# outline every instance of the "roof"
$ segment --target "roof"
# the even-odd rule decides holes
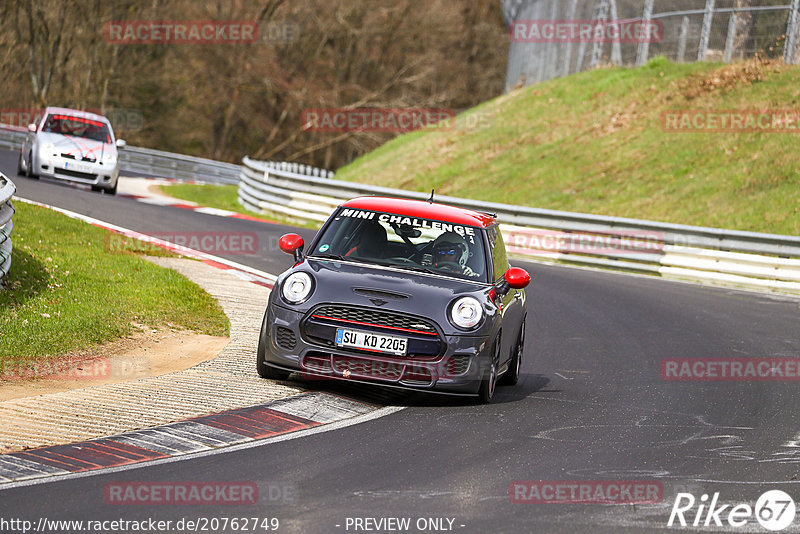
[[[53,113],[54,114],[62,114],[84,118],[99,121],[108,122],[107,118],[97,114],[89,112],[67,108],[55,107],[47,107],[44,111],[45,115]]]
[[[439,221],[468,226],[486,228],[496,221],[495,217],[484,213],[448,205],[423,201],[383,197],[359,197],[343,203],[342,207],[381,212]]]

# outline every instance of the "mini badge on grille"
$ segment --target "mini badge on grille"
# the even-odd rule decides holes
[[[382,306],[389,303],[388,302],[379,298],[374,298],[376,299],[370,299],[371,302],[377,306]]]
[[[349,369],[345,369],[342,374],[344,378],[349,378],[351,374],[350,370]]]

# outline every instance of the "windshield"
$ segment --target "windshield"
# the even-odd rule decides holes
[[[105,143],[111,143],[111,136],[109,128],[107,124],[103,122],[85,118],[68,115],[58,114],[49,114],[46,120],[42,132],[53,133],[88,139]]]
[[[395,214],[356,209],[340,208],[317,242],[316,249],[310,252],[311,257],[341,259],[395,267],[412,271],[427,272],[481,282],[487,282],[487,273],[483,239],[480,228]]]

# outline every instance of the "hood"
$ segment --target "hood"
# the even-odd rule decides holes
[[[101,161],[105,155],[112,153],[116,158],[116,148],[114,144],[104,143],[90,139],[77,137],[54,133],[42,132],[37,134],[40,147],[46,146],[51,143],[55,146],[53,152],[57,154],[70,154],[75,156],[76,160],[81,160],[85,157],[91,159]]]

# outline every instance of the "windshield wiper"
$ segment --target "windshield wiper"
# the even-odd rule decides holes
[[[420,266],[409,265],[403,264],[380,264],[394,267],[400,269],[431,274],[442,275],[443,273],[435,270]]]
[[[343,256],[335,254],[321,253],[320,254],[310,255],[308,256],[309,258],[322,259],[344,260],[348,260],[350,258],[346,258]]]
[[[308,256],[309,258],[314,259],[323,260],[346,261],[354,262],[359,263],[369,263],[364,260],[356,258],[349,256],[344,256],[336,254],[324,253],[319,253],[312,256]]]

